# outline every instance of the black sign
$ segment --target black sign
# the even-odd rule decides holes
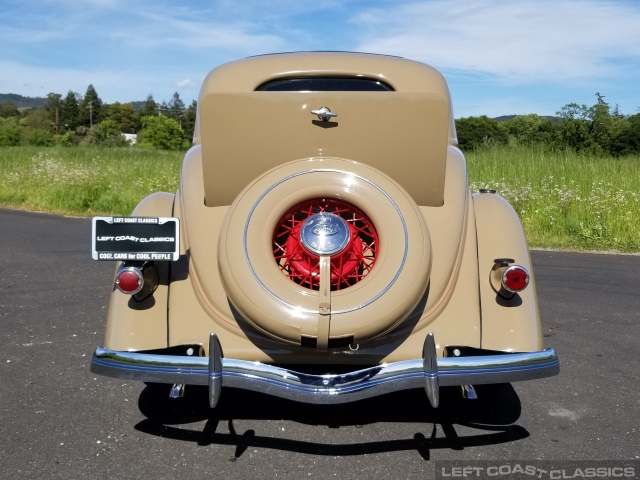
[[[179,257],[179,219],[164,217],[94,217],[92,224],[92,256],[94,260],[149,261],[177,261]]]

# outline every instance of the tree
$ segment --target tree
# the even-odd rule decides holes
[[[34,129],[50,131],[52,123],[50,117],[49,112],[44,108],[39,108],[32,111],[20,122],[25,126],[27,130],[32,130]]]
[[[640,112],[639,114],[635,114],[618,121],[619,131],[614,137],[612,141],[612,154],[618,156],[622,155],[639,154],[640,152]]]
[[[19,117],[20,115],[19,111],[17,110],[16,105],[11,102],[7,101],[0,105],[0,118]]]
[[[158,106],[154,99],[150,93],[146,99],[141,109],[140,110],[138,115],[140,119],[147,116],[158,115]]]
[[[591,121],[590,132],[596,152],[597,153],[610,153],[613,136],[614,120],[611,115],[609,105],[604,101],[604,97],[598,92],[596,93],[597,103],[590,108],[588,112],[588,116]]]
[[[65,97],[62,103],[60,113],[60,124],[64,126],[68,130],[74,130],[78,124],[79,104],[79,95],[76,93],[70,90]]]
[[[121,132],[130,133],[135,133],[139,128],[140,122],[132,103],[127,103],[123,104],[116,102],[107,106],[103,106],[102,111],[103,121],[109,119],[115,121]]]
[[[135,133],[140,127],[140,122],[139,118],[136,113],[132,103],[129,102],[121,105],[120,110],[120,128],[122,132],[129,133]]]
[[[60,127],[60,111],[61,111],[63,102],[61,94],[50,92],[47,96],[47,102],[44,108],[48,112],[50,120],[54,127],[54,130],[57,131],[56,127]],[[56,126],[56,122],[58,123]]]
[[[78,124],[89,127],[100,121],[101,110],[103,103],[92,84],[90,84],[79,106]]]
[[[483,147],[497,145],[507,145],[509,140],[507,128],[498,122],[485,116],[479,117],[466,117],[455,121],[456,125],[456,131],[458,138],[458,143],[461,149],[474,149],[479,147]]]
[[[564,106],[557,113],[561,126],[559,132],[559,136],[560,142],[566,146],[571,148],[576,151],[581,151],[592,144],[592,140],[589,131],[588,109],[586,105],[579,105],[575,103],[571,103]]]
[[[183,133],[177,121],[165,116],[148,116],[142,118],[142,129],[138,134],[137,144],[141,146],[148,146],[159,149],[174,150],[179,150],[187,148],[188,144],[184,141]]]
[[[506,127],[518,144],[522,145],[549,144],[551,141],[554,127],[551,121],[547,118],[538,116],[537,114],[529,114],[527,115],[518,115],[504,123]]]
[[[196,123],[197,105],[197,101],[193,100],[189,107],[185,111],[182,122],[182,127],[185,136],[188,141],[191,142],[194,136],[195,125]]]
[[[604,100],[604,96],[596,92],[597,103],[590,107],[573,103],[564,106],[558,113],[560,120],[559,138],[561,143],[575,151],[595,155],[614,154],[625,150],[623,143],[623,138],[632,141],[624,132],[627,127],[628,121],[616,108],[613,115],[608,104]]]
[[[181,99],[178,92],[175,92],[173,95],[171,100],[166,104],[163,103],[163,106],[166,107],[166,114],[167,116],[176,120],[180,123],[183,117],[185,106],[184,102]]]
[[[170,113],[168,104],[166,101],[162,101],[162,103],[158,105],[158,114],[167,116],[167,117],[175,119],[173,116],[168,114]]]
[[[47,101],[44,108],[48,111],[55,113],[55,110],[62,106],[62,95],[58,93],[51,92],[47,94]]]

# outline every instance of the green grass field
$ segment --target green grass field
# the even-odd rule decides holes
[[[80,147],[68,148],[6,147],[0,149],[0,205],[7,207],[82,216],[105,214],[127,215],[144,196],[157,191],[175,192],[178,188],[180,168],[183,156],[181,152],[174,152],[133,148],[110,148]]]
[[[608,250],[640,252],[640,156],[617,159],[578,156],[572,153],[551,153],[531,148],[504,147],[467,153],[471,191],[481,188],[494,188],[512,204],[522,220],[531,247]],[[104,149],[86,147],[66,148],[0,147],[0,206],[81,216],[104,214],[127,215],[146,194],[158,191],[175,192],[177,187],[183,153],[132,148]]]
[[[584,157],[571,152],[550,153],[540,149],[506,147],[473,152],[467,155],[471,191],[476,191],[480,188],[493,188],[510,202],[520,216],[530,246],[540,247],[576,249],[617,250],[627,252],[640,252],[640,157],[613,158],[609,157]]]

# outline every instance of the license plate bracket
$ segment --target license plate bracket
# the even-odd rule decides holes
[[[92,218],[92,259],[97,260],[140,261],[178,261],[180,254],[179,229],[179,219],[172,217],[107,217],[101,216]]]

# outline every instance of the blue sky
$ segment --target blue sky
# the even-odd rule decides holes
[[[348,50],[397,55],[431,64],[443,72],[451,89],[455,116],[525,114],[552,115],[568,102],[595,104],[595,92],[600,92],[611,105],[618,104],[622,114],[640,113],[640,0],[324,0],[316,2],[297,0],[181,0],[1,0],[0,9],[0,92],[36,96],[72,90],[83,94],[91,83],[105,102],[142,100],[151,93],[157,101],[168,100],[176,90],[187,104],[197,96],[200,82],[210,69],[225,62],[251,55],[285,51],[312,50]]]

